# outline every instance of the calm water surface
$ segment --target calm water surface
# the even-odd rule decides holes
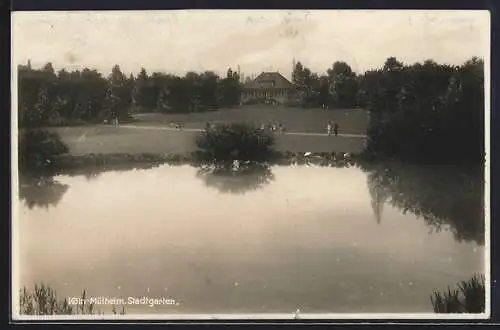
[[[19,228],[20,284],[30,286],[41,281],[51,284],[61,297],[79,296],[85,287],[90,296],[109,297],[167,297],[179,302],[176,306],[126,306],[127,313],[291,313],[298,308],[305,313],[433,312],[429,297],[435,288],[441,290],[484,270],[484,231],[481,216],[481,197],[467,178],[449,177],[441,180],[426,173],[403,168],[399,173],[380,167],[367,172],[356,167],[340,168],[309,166],[277,166],[244,176],[222,176],[200,173],[195,167],[167,165],[152,169],[101,173],[98,177],[59,176],[48,186],[22,185],[20,192],[21,198]],[[450,171],[439,169],[431,172],[436,176]]]

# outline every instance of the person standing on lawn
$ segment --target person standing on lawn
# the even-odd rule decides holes
[[[333,128],[335,136],[338,136],[339,126],[337,122],[335,122],[333,126]]]

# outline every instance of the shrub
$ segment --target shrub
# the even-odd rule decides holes
[[[430,297],[435,313],[483,313],[485,310],[485,287],[484,276],[480,276],[474,275],[472,278],[466,281],[462,281],[456,285],[459,287],[452,290],[449,286],[448,291],[443,293],[436,291]]]
[[[19,167],[20,171],[30,171],[41,170],[54,167],[56,163],[57,156],[64,154],[69,152],[69,147],[62,141],[57,133],[39,129],[35,129],[31,130],[27,130],[20,134],[19,139],[18,147]]]
[[[204,161],[219,162],[229,162],[234,160],[255,161],[259,162],[268,160],[272,153],[272,147],[274,144],[274,137],[269,133],[245,123],[234,123],[232,124],[222,124],[204,131],[197,136],[196,141],[197,146],[201,151],[202,156]]]

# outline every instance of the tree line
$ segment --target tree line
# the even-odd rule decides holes
[[[484,162],[484,62],[476,56],[461,65],[438,64],[431,60],[410,65],[406,65],[391,56],[380,69],[370,70],[362,74],[355,74],[346,62],[337,62],[320,77],[298,62],[293,71],[293,81],[299,88],[302,94],[302,105],[315,107],[325,105],[335,108],[361,107],[368,110],[370,115],[370,123],[368,131],[368,153],[379,156],[397,158],[411,161],[456,162]]]
[[[421,64],[405,65],[393,58],[389,58],[383,68],[365,73],[362,82],[360,92],[362,106],[370,111],[370,123],[368,131],[368,151],[379,156],[397,158],[413,162],[424,161],[431,161],[435,163],[466,162],[483,163],[485,155],[484,148],[484,119],[485,115],[484,102],[484,61],[475,57],[459,66],[441,65],[429,60]]]
[[[64,68],[56,73],[51,63],[47,63],[44,67],[38,70],[32,69],[30,65],[18,67],[18,92],[19,126],[24,127],[36,127],[59,124],[63,125],[78,121],[101,122],[112,115],[126,121],[131,113],[155,111],[168,112],[186,112],[207,111],[223,107],[231,107],[239,104],[241,91],[238,74],[229,69],[226,77],[220,77],[213,72],[207,71],[202,73],[188,72],[183,77],[157,72],[150,74],[143,68],[137,76],[124,74],[118,65],[113,66],[110,76],[105,77],[96,70],[86,69],[68,72]]]
[[[303,66],[301,62],[297,62],[292,73],[292,81],[298,88],[300,96],[299,101],[301,106],[306,107],[319,107],[326,106],[334,108],[350,108],[358,106],[357,93],[358,95],[360,77],[355,74],[346,62],[336,61],[331,68],[326,70],[326,74],[319,75],[313,72],[308,68]]]
[[[460,65],[437,64],[433,60],[407,65],[392,57],[387,59],[381,68],[357,75],[346,62],[337,61],[320,76],[298,62],[292,72],[292,80],[299,90],[299,105],[305,107],[328,106],[333,109],[340,108],[360,107],[368,110],[370,115],[367,152],[379,156],[400,158],[411,161],[427,160],[440,161],[484,161],[484,60],[475,57]],[[41,69],[35,70],[28,66],[18,66],[18,88],[19,122],[21,126],[36,127],[52,124],[67,124],[75,120],[90,122],[101,122],[114,113],[122,121],[126,120],[132,112],[160,111],[165,112],[188,112],[205,111],[239,105],[242,87],[238,73],[229,69],[225,77],[220,77],[213,72],[207,71],[202,73],[188,72],[183,77],[159,72],[148,73],[143,68],[137,76],[124,74],[118,65],[114,66],[110,75],[106,78],[96,70],[87,69],[69,72],[63,69],[56,73],[49,62]]]

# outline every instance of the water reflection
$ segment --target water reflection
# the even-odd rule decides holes
[[[404,212],[410,212],[425,220],[431,231],[451,230],[456,240],[474,241],[479,244],[484,244],[484,212],[482,171],[478,169],[414,165],[395,163],[377,163],[359,162],[355,164],[366,173],[368,190],[371,197],[370,203],[376,223],[381,224],[383,219],[384,205],[388,203]],[[198,169],[195,176],[202,180],[206,186],[216,189],[221,193],[242,194],[264,188],[275,179],[270,165],[265,163],[245,163],[236,169],[231,165],[221,166],[190,164]],[[39,178],[20,178],[19,197],[29,208],[40,207],[46,208],[57,205],[69,187],[53,178],[41,177]],[[76,169],[65,174],[72,176],[83,175],[88,181],[95,180],[103,173],[112,171],[117,172],[129,171],[133,169],[152,169],[160,164],[122,164],[124,165],[98,166]],[[354,165],[353,160],[332,157],[331,158],[312,157],[291,158],[281,165],[313,165],[323,167],[348,168]]]
[[[162,164],[134,163],[126,163],[124,164],[119,164],[96,166],[91,166],[87,167],[77,168],[71,171],[65,171],[65,175],[75,176],[82,175],[89,181],[92,181],[100,177],[103,173],[112,172],[125,172],[133,170],[144,170],[156,168]]]
[[[203,180],[206,186],[214,188],[222,193],[241,194],[260,189],[274,180],[274,176],[268,164],[262,163],[249,163],[235,169],[233,166],[200,166],[197,172],[197,177]]]
[[[437,178],[450,169],[429,168],[427,172],[402,165],[367,164],[363,171],[357,167],[331,168],[339,162],[321,166],[250,166],[242,172],[194,166],[161,166],[151,170],[101,173],[97,180],[89,181],[82,175],[62,175],[54,178],[71,187],[60,204],[46,211],[21,205],[19,228],[20,283],[28,285],[42,281],[53,284],[62,297],[81,294],[82,287],[95,296],[168,296],[181,302],[179,307],[129,306],[126,313],[149,313],[292,312],[300,308],[302,312],[433,312],[428,295],[436,288],[441,288],[484,270],[484,249],[475,243],[457,242],[450,232],[428,236],[428,224],[409,212],[404,216],[394,201],[402,192],[417,209],[429,203],[417,200],[427,196],[428,178],[435,180],[437,203],[443,203],[442,193],[450,193],[449,205],[462,202],[459,187],[465,184]],[[449,207],[435,213],[436,217],[449,216]],[[453,186],[443,192],[438,183]],[[254,194],[234,195],[253,189]],[[381,224],[373,221],[373,210]],[[216,189],[229,193],[218,194]]]
[[[29,209],[32,209],[36,207],[44,208],[55,207],[59,202],[67,191],[70,185],[63,184],[52,178],[41,177],[39,178],[20,178],[19,187],[19,196],[20,200],[25,202]]]
[[[20,175],[19,180],[19,200],[25,202],[30,209],[37,207],[45,208],[54,207],[59,203],[64,195],[71,186],[61,183],[52,176],[43,175],[33,176],[26,176]],[[134,163],[126,163],[124,164],[118,164],[95,166],[81,167],[77,167],[71,170],[67,170],[60,174],[72,176],[83,176],[88,181],[93,181],[98,179],[103,173],[110,172],[123,172],[140,169],[151,169],[160,166],[160,164]]]
[[[379,176],[377,172],[368,173],[368,188],[371,198],[371,205],[374,215],[377,224],[380,224],[382,220],[384,206],[388,199],[389,195],[388,191],[383,183],[383,176]]]
[[[483,172],[476,168],[456,168],[433,166],[425,166],[394,164],[363,164],[361,167],[368,172],[368,186],[372,200],[372,206],[376,221],[381,222],[383,206],[386,201],[404,212],[410,212],[425,220],[430,227],[430,231],[438,232],[444,229],[451,231],[457,241],[473,241],[479,244],[484,244],[485,225],[484,220],[483,185]]]

